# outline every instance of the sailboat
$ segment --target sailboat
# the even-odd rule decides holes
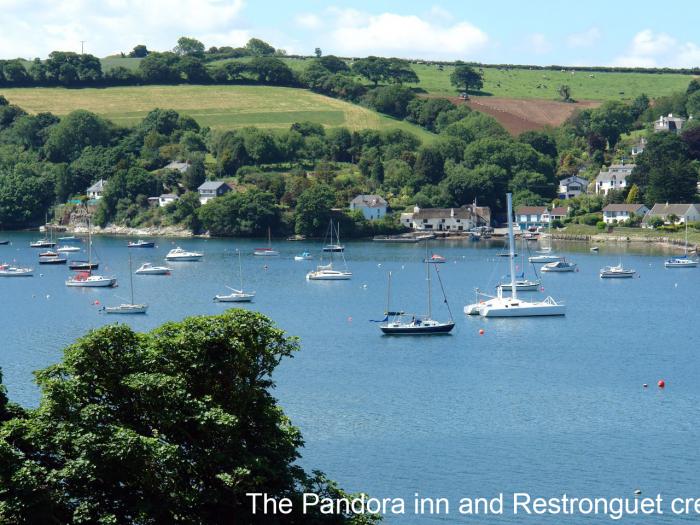
[[[523,252],[521,255],[521,265],[523,269],[520,274],[516,275],[515,286],[518,291],[538,291],[541,285],[541,279],[537,278],[535,280],[527,279],[525,276],[525,272],[524,251],[527,249],[526,244],[527,239],[523,235],[521,242],[521,251]],[[496,286],[506,290],[512,290],[513,283],[512,282],[501,282]],[[535,271],[535,275],[537,276],[536,268]]]
[[[340,244],[339,229],[339,223],[336,227],[336,244],[333,243],[332,232],[331,233],[331,238],[330,243],[323,247],[323,252],[343,252],[345,248],[344,245]],[[332,226],[332,220],[331,222],[331,228]]]
[[[685,247],[683,256],[673,257],[669,259],[664,262],[664,266],[667,268],[693,268],[698,266],[698,261],[689,257],[688,256],[688,222],[686,219],[685,224]]]
[[[226,286],[233,292],[226,295],[217,295],[214,297],[214,301],[219,302],[251,302],[255,296],[255,292],[245,292],[243,288],[242,266],[241,261],[241,254],[239,250],[237,250],[238,254],[239,269],[240,289],[231,288],[231,287]]]
[[[105,313],[110,314],[145,314],[148,308],[148,304],[135,304],[134,301],[133,280],[132,263],[131,254],[129,256],[130,291],[131,297],[130,303],[124,303],[115,307],[108,307],[104,308]]]
[[[334,251],[330,251],[330,261],[327,265],[321,264],[317,266],[316,270],[307,273],[307,280],[348,280],[352,277],[352,273],[347,270],[347,264],[345,260],[343,251],[340,251],[345,269],[343,270],[336,270],[333,266],[333,255]],[[331,219],[329,228],[330,234],[330,244],[326,246],[333,246],[333,234],[335,230]],[[340,243],[334,246],[341,246]],[[339,243],[339,239],[335,240]]]
[[[548,224],[548,232],[547,237],[549,240],[548,244],[544,246],[539,250],[536,250],[537,255],[532,256],[527,259],[531,263],[555,263],[561,261],[562,257],[555,255],[552,248],[551,241],[551,215]]]
[[[114,277],[108,277],[92,274],[92,244],[90,223],[88,218],[88,261],[87,265],[88,269],[85,271],[80,271],[65,281],[65,285],[69,287],[114,287],[117,283],[117,279]]]
[[[509,259],[511,282],[511,296],[504,296],[502,287],[497,288],[497,297],[488,296],[476,289],[476,303],[465,306],[464,312],[469,315],[480,315],[484,317],[518,317],[541,316],[554,316],[565,315],[565,305],[556,302],[552,297],[548,297],[544,300],[531,302],[518,299],[517,294],[517,286],[513,286],[516,280],[515,269],[512,199],[512,194],[508,192],[507,196]],[[488,300],[479,300],[483,295]]]
[[[30,242],[29,246],[32,248],[52,248],[57,245],[53,240],[53,238],[49,238],[46,234],[50,232],[52,237],[53,230],[49,228],[48,219],[48,213],[45,219],[45,235],[43,239],[35,240],[37,241]]]
[[[401,311],[393,313],[390,309],[391,287],[391,271],[388,277],[387,310],[384,323],[379,326],[383,333],[389,335],[425,335],[446,334],[450,332],[455,326],[439,273],[438,267],[433,264],[439,280],[445,303],[451,318],[446,322],[436,321],[432,317],[431,263],[428,262],[427,251],[427,240],[426,242],[426,258],[424,263],[426,268],[427,294],[427,314],[423,315],[407,314]]]
[[[279,252],[273,249],[271,245],[271,234],[270,227],[268,227],[268,247],[256,248],[255,247],[253,255],[258,256],[279,256]]]

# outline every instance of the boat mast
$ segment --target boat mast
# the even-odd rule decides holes
[[[91,276],[92,265],[91,258],[92,247],[91,232],[91,226],[90,217],[88,213],[87,217],[88,235],[88,271]]]
[[[391,287],[391,280],[392,274],[389,270],[388,274],[387,305],[386,310],[387,316],[388,316],[391,310],[390,309]]]
[[[240,285],[240,289],[242,293],[243,291],[243,287],[242,270],[241,255],[240,250],[237,250],[238,254],[239,264],[239,271]]]
[[[133,280],[132,263],[132,259],[131,252],[129,252],[129,268],[130,280],[131,300],[131,305],[135,304],[134,303],[134,299]]]
[[[514,249],[514,235],[513,230],[512,207],[512,194],[507,192],[508,230],[509,250],[509,257],[511,281],[511,294],[513,299],[517,299],[515,272]]]
[[[426,238],[426,253],[425,262],[427,278],[428,303],[428,318],[430,319],[432,318],[431,297],[431,283],[430,264],[428,256],[428,241]]]
[[[687,216],[684,222],[685,222],[685,255],[687,258],[688,252],[688,223]]]

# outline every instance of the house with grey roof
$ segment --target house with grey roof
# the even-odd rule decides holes
[[[379,195],[357,195],[350,203],[350,210],[358,210],[362,212],[365,219],[368,220],[377,220],[383,218],[387,212],[387,201]]]
[[[609,204],[603,208],[603,221],[608,224],[619,223],[624,222],[634,216],[644,217],[649,210],[644,204],[634,204],[621,203],[617,204]]]
[[[175,170],[181,173],[185,173],[190,166],[190,163],[188,162],[171,161],[170,163],[166,165],[163,169]]]
[[[674,224],[682,224],[700,221],[700,205],[696,204],[684,204],[656,203],[649,212],[647,212],[643,220],[643,226],[648,226],[651,219],[655,217],[659,217],[666,223],[670,223],[672,218]]]
[[[89,187],[86,192],[88,199],[93,200],[98,200],[102,198],[106,184],[106,180],[100,179]]]
[[[600,171],[595,181],[595,190],[596,194],[607,195],[608,192],[623,189],[627,187],[627,183],[626,179],[632,172],[636,165],[634,164],[613,164],[608,167],[607,171]]]
[[[658,120],[654,121],[654,132],[660,132],[664,131],[676,133],[680,133],[686,122],[686,118],[675,116],[671,113],[669,113],[668,116],[661,115]]]
[[[582,194],[586,193],[589,181],[586,179],[577,175],[575,175],[559,180],[558,199],[570,199]]]
[[[481,207],[474,205],[467,205],[457,208],[426,208],[414,207],[413,212],[402,213],[400,217],[400,223],[406,227],[418,231],[436,231],[453,232],[468,231],[476,227],[490,225],[491,212],[489,207]]]
[[[226,182],[220,181],[206,181],[198,187],[199,198],[202,205],[206,204],[209,200],[223,195],[233,189]]]

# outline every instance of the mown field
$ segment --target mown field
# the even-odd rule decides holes
[[[352,130],[369,128],[383,130],[397,128],[414,133],[423,140],[431,140],[433,135],[414,125],[387,117],[363,107],[300,89],[264,86],[201,86],[182,85],[178,86],[151,86],[71,89],[57,88],[26,88],[0,89],[0,93],[13,103],[32,113],[47,112],[62,115],[77,109],[84,109],[94,112],[122,125],[134,125],[155,107],[173,109],[193,117],[202,125],[218,129],[225,129],[252,126],[285,129],[295,122],[310,121],[329,127],[344,126]]]

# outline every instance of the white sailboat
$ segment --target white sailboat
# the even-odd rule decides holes
[[[513,284],[518,291],[538,291],[541,286],[541,279],[538,278],[533,280],[525,278],[525,268],[524,253],[527,248],[525,244],[527,240],[525,237],[522,237],[521,246],[521,260],[522,272],[516,276],[515,282],[502,282],[496,285],[504,290],[512,290]]]
[[[426,258],[424,262],[426,269],[427,293],[427,315],[422,315],[408,314],[402,311],[394,312],[390,310],[391,290],[391,271],[388,277],[387,308],[386,316],[379,328],[383,333],[389,335],[429,335],[446,334],[450,332],[455,326],[439,273],[438,267],[430,263],[427,254],[427,240],[426,242]],[[432,298],[431,275],[431,266],[434,267],[439,280],[445,303],[447,306],[450,317],[449,321],[445,322],[438,321],[432,318]]]
[[[698,261],[689,257],[688,254],[688,223],[686,219],[685,224],[685,248],[683,256],[673,257],[669,259],[664,262],[664,266],[667,268],[694,268],[698,266]]]
[[[542,301],[524,301],[517,298],[517,287],[512,285],[515,283],[514,242],[512,211],[512,195],[508,192],[507,197],[509,256],[511,283],[511,296],[504,296],[502,287],[497,288],[497,297],[486,296],[477,289],[477,299],[475,303],[465,306],[464,310],[467,315],[480,315],[484,317],[519,317],[542,316],[556,316],[565,315],[565,305],[556,302],[552,297],[548,297]],[[488,299],[480,300],[482,296]]]
[[[108,277],[92,274],[92,269],[78,272],[65,281],[65,285],[69,287],[114,287],[117,283],[117,279],[114,277]],[[92,248],[91,231],[89,219],[88,220],[88,268],[92,268]]]
[[[253,254],[256,256],[279,256],[279,251],[273,249],[271,245],[271,231],[268,226],[268,247],[255,248]]]
[[[563,258],[553,253],[553,249],[551,243],[552,236],[551,235],[551,216],[548,225],[548,232],[545,238],[549,239],[548,244],[544,246],[540,249],[536,251],[536,255],[529,257],[528,260],[531,263],[551,263],[561,261]]]
[[[224,295],[217,295],[214,297],[214,301],[219,302],[250,302],[254,299],[256,292],[245,292],[243,288],[242,266],[241,259],[241,254],[239,250],[237,250],[238,254],[239,269],[240,289],[237,289],[226,286],[232,293]]]
[[[344,251],[340,251],[343,262],[344,268],[343,270],[338,270],[333,267],[333,255],[334,251],[330,251],[330,260],[328,264],[319,264],[316,269],[307,273],[307,280],[327,281],[332,280],[350,280],[353,274],[347,270],[347,264],[344,255]],[[332,218],[330,224],[330,244],[326,246],[333,246],[333,238],[334,228]],[[338,244],[335,246],[341,246],[339,243],[339,239],[336,239]]]
[[[138,304],[134,303],[133,276],[131,255],[129,255],[130,290],[131,298],[130,303],[124,303],[114,307],[107,307],[103,310],[108,314],[145,314],[148,308],[148,304]]]

